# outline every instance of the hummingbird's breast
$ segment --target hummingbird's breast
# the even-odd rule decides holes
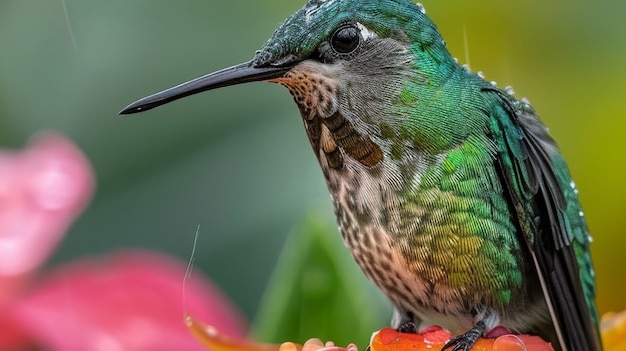
[[[380,175],[376,177],[362,171],[362,166],[352,160],[347,159],[342,170],[338,170],[322,166],[325,174],[344,243],[350,250],[355,260],[370,279],[392,300],[395,305],[419,314],[423,309],[442,314],[459,315],[463,308],[461,290],[442,283],[445,278],[445,272],[433,265],[427,265],[435,251],[432,247],[411,247],[409,229],[423,220],[427,209],[410,206],[400,194],[401,188],[394,188],[393,184],[400,185],[402,180],[382,180],[390,175]],[[434,237],[429,233],[425,233],[423,239],[433,241]],[[381,164],[382,169],[390,166]],[[322,156],[320,162],[326,159]]]
[[[396,307],[410,312],[426,324],[440,324],[451,330],[461,332],[474,324],[473,317],[481,310],[495,310],[504,320],[512,301],[528,301],[523,279],[524,263],[512,220],[506,203],[501,200],[501,188],[484,175],[489,162],[471,164],[472,156],[465,155],[462,147],[430,158],[413,155],[402,164],[384,156],[374,167],[369,167],[344,153],[342,168],[332,167],[326,155],[321,151],[319,160],[326,178],[344,242],[363,271],[392,301]],[[507,325],[515,329],[516,321],[507,321]],[[525,308],[538,308],[536,303]]]

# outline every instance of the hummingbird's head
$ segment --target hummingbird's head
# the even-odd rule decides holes
[[[406,109],[414,106],[417,87],[434,90],[444,82],[456,66],[433,22],[427,18],[422,7],[409,0],[310,0],[306,5],[291,16],[280,26],[250,61],[212,73],[142,99],[124,109],[121,114],[140,112],[198,92],[252,81],[270,81],[286,86],[297,104],[307,127],[307,132],[315,150],[324,151],[328,155],[339,149],[344,150],[334,164],[341,167],[345,154],[367,166],[375,166],[388,148],[381,146],[393,135],[398,136],[406,122]]]

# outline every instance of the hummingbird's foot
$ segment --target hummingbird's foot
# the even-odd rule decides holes
[[[412,321],[406,320],[401,323],[396,330],[401,333],[406,333],[417,334],[417,328],[416,324]]]
[[[481,336],[485,333],[486,329],[485,322],[479,321],[467,332],[451,339],[446,343],[442,349],[442,351],[446,350],[455,351],[469,351],[474,345]]]
[[[415,318],[413,313],[401,308],[394,308],[393,316],[391,322],[392,327],[396,328],[396,332],[402,333],[417,334],[418,332],[417,324],[414,322]]]

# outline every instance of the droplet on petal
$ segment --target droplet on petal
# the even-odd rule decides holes
[[[346,347],[336,346],[334,342],[330,341],[324,342],[317,338],[313,338],[306,341],[302,347],[296,344],[292,344],[298,348],[296,349],[284,349],[284,346],[293,343],[284,343],[281,347],[281,351],[358,351],[358,347],[354,344],[350,344]]]
[[[316,351],[326,346],[320,339],[316,338],[312,338],[312,339],[307,340],[303,346],[301,347],[302,351]]]
[[[509,334],[510,335],[504,335],[497,338],[494,342],[492,346],[492,350],[497,351],[526,351],[526,347],[525,344],[518,336]]]
[[[301,351],[303,347],[298,344],[291,342],[286,342],[282,344],[281,344],[279,348],[279,351]]]

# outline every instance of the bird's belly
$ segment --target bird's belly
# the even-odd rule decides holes
[[[486,309],[503,311],[522,289],[521,261],[518,243],[512,239],[514,229],[505,208],[500,208],[491,202],[491,197],[480,194],[464,194],[434,187],[417,190],[408,199],[392,175],[398,173],[389,170],[375,174],[363,170],[346,159],[347,165],[343,172],[337,172],[324,168],[339,225],[344,242],[363,271],[390,299],[396,308],[410,313],[421,320],[434,323],[456,332],[472,325],[473,318]],[[393,167],[383,162],[382,167]]]
[[[352,227],[341,225],[341,231],[345,244],[350,250],[355,260],[368,278],[374,282],[391,301],[396,309],[413,314],[420,330],[429,326],[438,325],[455,334],[464,333],[475,324],[477,315],[488,312],[495,313],[493,323],[488,328],[503,325],[515,332],[537,331],[533,325],[544,325],[548,320],[548,311],[540,291],[529,291],[524,303],[503,303],[494,298],[494,289],[485,289],[485,283],[477,280],[474,276],[468,275],[463,279],[455,279],[450,272],[437,266],[408,260],[403,253],[401,244],[381,228],[370,224],[359,226],[353,223]],[[340,214],[340,222],[351,216],[351,213]],[[484,267],[475,267],[477,271]],[[495,277],[498,272],[492,272]]]
[[[492,306],[485,306],[484,302],[489,300],[489,296],[482,296],[485,292],[478,289],[469,278],[466,285],[450,284],[447,276],[443,276],[436,280],[431,277],[437,274],[434,267],[431,272],[421,273],[417,270],[406,260],[396,242],[390,239],[384,232],[372,229],[365,226],[361,235],[369,237],[369,239],[359,239],[358,243],[345,237],[345,241],[355,260],[368,278],[374,282],[391,301],[395,308],[405,313],[413,314],[413,321],[417,323],[419,331],[433,325],[441,326],[455,335],[464,333],[474,325],[477,312],[483,308]],[[517,329],[514,324],[510,324],[513,330]]]
[[[426,247],[415,247],[409,242],[389,233],[388,229],[378,221],[365,215],[352,204],[350,191],[335,193],[335,211],[344,243],[350,250],[356,262],[364,272],[390,299],[395,306],[419,315],[439,314],[445,316],[471,315],[470,307],[466,307],[472,299],[469,295],[477,292],[476,287],[472,286],[472,279],[462,279],[454,286],[448,284],[449,273],[445,269],[447,259],[454,256],[439,257],[438,264],[433,264],[432,250]],[[406,254],[408,250],[421,257],[409,259]],[[380,207],[395,207],[386,204]]]
[[[342,213],[338,213],[345,244],[350,250],[355,260],[368,277],[387,295],[395,306],[416,315],[421,320],[425,322],[424,326],[435,324],[443,326],[452,331],[467,329],[472,326],[472,301],[476,300],[477,291],[471,283],[471,279],[467,279],[468,285],[458,284],[454,286],[448,284],[446,272],[439,267],[429,265],[424,262],[409,262],[403,254],[400,242],[395,240],[380,227],[370,224],[358,226],[347,217],[354,219],[352,212]],[[351,221],[353,225],[344,225]]]

